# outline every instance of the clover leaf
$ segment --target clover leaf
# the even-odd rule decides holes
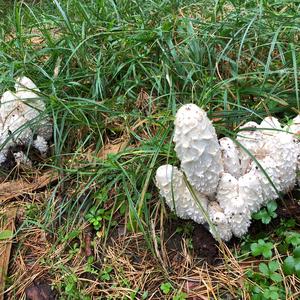
[[[264,240],[260,239],[259,239],[257,243],[252,243],[250,247],[253,256],[257,256],[261,255],[265,258],[267,259],[272,257],[272,253],[273,245],[271,242],[265,242]]]
[[[284,261],[283,266],[283,270],[286,275],[290,275],[294,274],[298,276],[300,279],[300,246],[293,251],[293,256],[288,256]]]

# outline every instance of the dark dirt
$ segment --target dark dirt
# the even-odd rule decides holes
[[[193,248],[194,256],[210,264],[215,264],[218,260],[218,244],[217,242],[203,225],[195,223],[196,222],[177,219],[172,220],[168,220],[165,226],[164,238],[166,242],[166,247],[168,254],[172,255],[172,252],[176,252],[178,253],[182,252],[182,242],[183,238],[191,239]]]
[[[58,299],[57,295],[55,293],[47,283],[34,283],[28,287],[25,291],[26,297],[27,300],[53,300]]]
[[[293,195],[295,197],[291,197],[283,200],[282,203],[278,203],[277,215],[282,218],[294,218],[299,224],[300,220],[300,202],[294,199],[300,199],[300,193],[297,191],[295,191]]]

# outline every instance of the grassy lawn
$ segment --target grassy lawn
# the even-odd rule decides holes
[[[277,218],[267,225],[257,221],[247,237],[218,246],[204,231],[202,241],[195,223],[180,220],[171,214],[159,196],[153,180],[156,169],[164,163],[179,164],[172,141],[174,115],[182,104],[193,102],[205,109],[213,121],[219,136],[235,136],[237,127],[250,120],[257,121],[268,115],[275,116],[285,123],[300,112],[299,74],[300,58],[300,4],[296,1],[265,1],[127,0],[34,0],[16,1],[0,0],[0,93],[13,88],[14,78],[23,75],[30,77],[42,91],[54,128],[50,157],[36,164],[35,169],[29,171],[15,170],[8,178],[29,181],[47,171],[57,176],[48,185],[33,192],[20,195],[0,204],[0,215],[17,206],[16,229],[11,256],[5,294],[10,299],[36,299],[27,294],[31,286],[47,289],[50,285],[58,299],[263,299],[300,299],[300,279],[294,274],[288,276],[283,273],[281,265],[287,254],[292,255],[294,248],[300,244],[299,223],[299,210],[297,194],[287,197],[294,214],[280,207]],[[263,248],[271,249],[271,257],[252,250],[263,242]],[[210,255],[206,253],[203,241],[208,244]]]

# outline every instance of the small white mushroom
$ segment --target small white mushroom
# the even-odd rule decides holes
[[[220,239],[225,241],[229,241],[231,239],[232,235],[231,227],[223,211],[217,202],[209,202],[208,207],[208,212],[211,224],[209,230],[215,239]]]
[[[296,174],[298,186],[300,186],[300,115],[299,113],[292,121],[292,123],[286,126],[285,126],[284,130],[285,130],[289,133],[293,134],[294,139],[293,140],[294,143],[296,148],[297,148],[297,161]]]
[[[170,209],[176,213],[180,218],[187,219],[191,219],[198,223],[202,224],[206,222],[205,216],[202,211],[207,211],[208,200],[205,196],[194,190],[195,199],[194,197],[185,183],[183,174],[177,168],[170,165],[163,165],[157,169],[156,176],[156,184],[160,191],[161,196],[164,197],[166,202]]]
[[[288,133],[293,133],[297,138],[297,135],[299,139],[300,129],[300,114],[298,115],[292,120],[291,124],[288,125],[284,127],[284,130],[290,132]]]
[[[199,192],[207,195],[211,195],[216,191],[220,175],[223,170],[223,166],[221,158],[221,153],[215,130],[211,122],[204,111],[194,104],[188,104],[181,107],[176,114],[174,139],[175,145],[175,150],[179,159],[181,160],[181,167],[187,176],[189,181]]]
[[[15,160],[18,166],[19,165],[20,165],[28,167],[32,167],[32,163],[30,159],[28,157],[23,151],[18,151],[20,152],[13,153]]]
[[[240,127],[241,131],[238,133],[237,140],[243,147],[240,147],[239,155],[241,167],[241,175],[245,174],[246,173],[250,170],[250,165],[252,161],[252,157],[246,152],[248,151],[254,156],[258,156],[259,154],[260,149],[263,147],[264,143],[264,138],[263,134],[260,129],[259,131],[259,126],[257,123],[253,122],[249,122]],[[244,147],[247,151],[246,151],[242,148]]]
[[[251,165],[251,169],[250,174],[257,177],[260,183],[260,185],[262,189],[263,200],[263,204],[265,204],[270,201],[275,199],[279,197],[278,193],[280,192],[280,180],[277,168],[274,159],[268,156],[261,160],[257,160],[260,165],[260,166],[255,162],[254,161]],[[260,167],[261,165],[262,169]]]
[[[251,172],[247,173],[239,178],[238,182],[239,198],[243,199],[244,202],[251,214],[252,213],[256,212],[260,209],[264,202],[264,198],[262,189],[259,178],[256,175],[252,170]]]
[[[236,198],[231,199],[230,204],[224,209],[224,213],[227,219],[230,226],[232,232],[236,237],[240,237],[246,233],[247,233],[250,223],[251,215],[246,203],[245,203],[244,199],[243,199],[239,197],[234,197]]]
[[[231,200],[232,202],[234,198],[238,197],[238,180],[230,174],[228,173],[223,173],[219,182],[218,188],[217,190],[216,199],[222,209],[224,210],[232,206]]]
[[[297,163],[299,151],[299,145],[293,140],[295,139],[293,135],[289,133],[284,132],[280,132],[271,138],[273,139],[268,139],[264,147],[270,157],[274,160],[280,182],[280,191],[285,192],[285,193],[289,191],[294,187],[296,180],[296,175]]]
[[[238,149],[236,145],[231,139],[227,137],[222,137],[224,138],[219,139],[219,141],[221,148],[222,159],[224,168],[224,172],[229,173],[233,176],[238,179],[241,175],[241,169],[239,157],[239,153]]]
[[[264,118],[262,122],[260,123],[259,128],[261,128],[261,132],[267,137],[272,137],[274,136],[283,130],[280,123],[277,118],[268,116],[270,117],[268,117]]]

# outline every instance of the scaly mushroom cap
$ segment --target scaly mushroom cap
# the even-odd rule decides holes
[[[265,136],[266,137],[272,137],[279,133],[279,132],[283,130],[283,129],[277,118],[268,116],[270,117],[268,117],[264,118],[262,122],[260,123],[259,128],[263,129],[261,131]]]
[[[26,91],[30,90],[38,92],[40,92],[40,90],[38,88],[31,79],[25,76],[21,76],[21,77],[16,78],[16,82],[14,87],[15,87],[16,92],[22,91]]]
[[[17,114],[12,114],[7,117],[4,124],[4,128],[12,137],[11,139],[15,144],[20,145],[27,145],[31,143],[33,138],[33,134],[31,128],[28,126],[26,126],[27,121],[22,114],[15,113]]]
[[[222,210],[226,210],[227,208],[232,206],[232,202],[234,198],[238,197],[238,180],[230,174],[228,173],[223,173],[219,182],[218,188],[217,190],[216,199],[222,209]]]
[[[253,173],[255,172],[249,172],[239,178],[238,182],[239,198],[243,199],[244,202],[248,208],[251,214],[252,213],[256,212],[260,209],[263,204],[264,200],[262,189],[259,178]]]
[[[258,161],[261,166],[266,173],[266,174],[262,171],[260,167],[254,161],[251,165],[251,170],[250,172],[251,176],[256,176],[258,179],[260,183],[261,189],[262,187],[263,203],[265,204],[270,201],[275,199],[278,198],[278,192],[280,192],[280,187],[281,181],[279,177],[278,170],[276,166],[276,161],[272,158],[268,156],[263,159]],[[267,174],[268,176],[265,175]]]
[[[217,202],[209,202],[208,207],[208,213],[211,223],[209,230],[215,239],[219,238],[225,241],[229,241],[231,239],[232,235],[231,227],[223,211]]]
[[[22,109],[24,117],[29,121],[33,120],[40,116],[41,113],[45,111],[46,108],[45,103],[40,95],[39,96],[40,91],[37,87],[32,81],[32,80],[24,76],[17,79],[15,86],[16,92],[16,96],[22,104]],[[35,134],[36,134],[44,138],[44,140],[48,140],[51,138],[53,129],[49,118],[46,116],[44,119],[36,120],[38,124],[35,129]]]
[[[239,197],[234,197],[236,198],[231,199],[230,204],[224,209],[224,213],[227,219],[230,226],[232,232],[236,237],[240,237],[246,233],[247,233],[250,223],[251,215],[246,203],[245,203],[244,199],[243,199]]]
[[[16,102],[16,98],[17,100],[16,94],[10,91],[6,91],[2,96],[0,100],[0,114],[2,121],[3,125],[4,124],[8,116],[12,114],[16,109],[17,111]]]
[[[300,115],[297,115],[293,120],[291,124],[286,126],[284,129],[289,133],[295,134],[294,135],[294,143],[297,150],[297,164],[296,173],[298,186],[300,186],[300,142],[299,144],[300,136]]]
[[[29,145],[33,144],[42,154],[46,153],[48,148],[47,141],[52,137],[52,124],[50,121],[49,116],[40,120],[38,118],[45,109],[45,104],[42,98],[38,94],[40,91],[30,79],[26,77],[21,77],[16,80],[15,88],[17,93],[15,93],[8,91],[3,94],[0,101],[0,147],[0,162],[1,164],[7,159],[8,148],[17,145]],[[34,136],[38,137],[34,141]],[[34,125],[36,120],[37,126]]]
[[[181,161],[181,167],[187,176],[190,183],[201,193],[207,195],[211,195],[216,191],[220,175],[223,171],[223,167],[221,157],[220,145],[219,145],[214,127],[204,111],[194,104],[188,104],[181,107],[176,114],[175,125],[175,136],[174,134],[175,150],[178,157]]]
[[[16,161],[17,165],[20,165],[28,167],[32,167],[32,163],[30,159],[28,157],[23,151],[18,151],[20,152],[13,153],[15,159],[15,163]]]
[[[284,127],[284,130],[289,131],[287,132],[292,133],[299,136],[298,137],[299,139],[300,131],[300,115],[298,115],[293,119],[291,124]]]
[[[264,138],[263,134],[260,129],[259,131],[259,126],[257,123],[253,122],[247,122],[247,123],[240,127],[241,131],[238,133],[237,140],[241,145],[245,148],[254,156],[256,156],[264,144]],[[246,173],[250,170],[250,165],[252,161],[252,157],[241,147],[240,148],[239,155],[241,166],[241,173],[242,175]],[[254,130],[246,130],[247,128],[251,129],[252,128]]]
[[[202,224],[206,221],[204,216],[203,211],[207,211],[208,200],[205,196],[194,190],[196,198],[195,200],[185,183],[183,174],[177,168],[170,165],[163,165],[157,169],[156,176],[156,184],[160,191],[161,196],[164,197],[167,204],[173,212],[174,211],[180,217],[184,219],[191,219],[198,223]]]
[[[283,132],[279,132],[271,138],[267,140],[264,147],[267,152],[268,150],[268,156],[274,160],[280,182],[280,191],[287,192],[291,190],[295,186],[296,178],[297,160],[299,152],[299,146],[295,143],[293,135],[289,133]]]
[[[231,139],[227,137],[222,137],[224,138],[219,139],[219,141],[221,148],[221,152],[224,169],[224,172],[229,173],[237,179],[241,176],[241,169],[239,157],[239,151],[236,145]]]

